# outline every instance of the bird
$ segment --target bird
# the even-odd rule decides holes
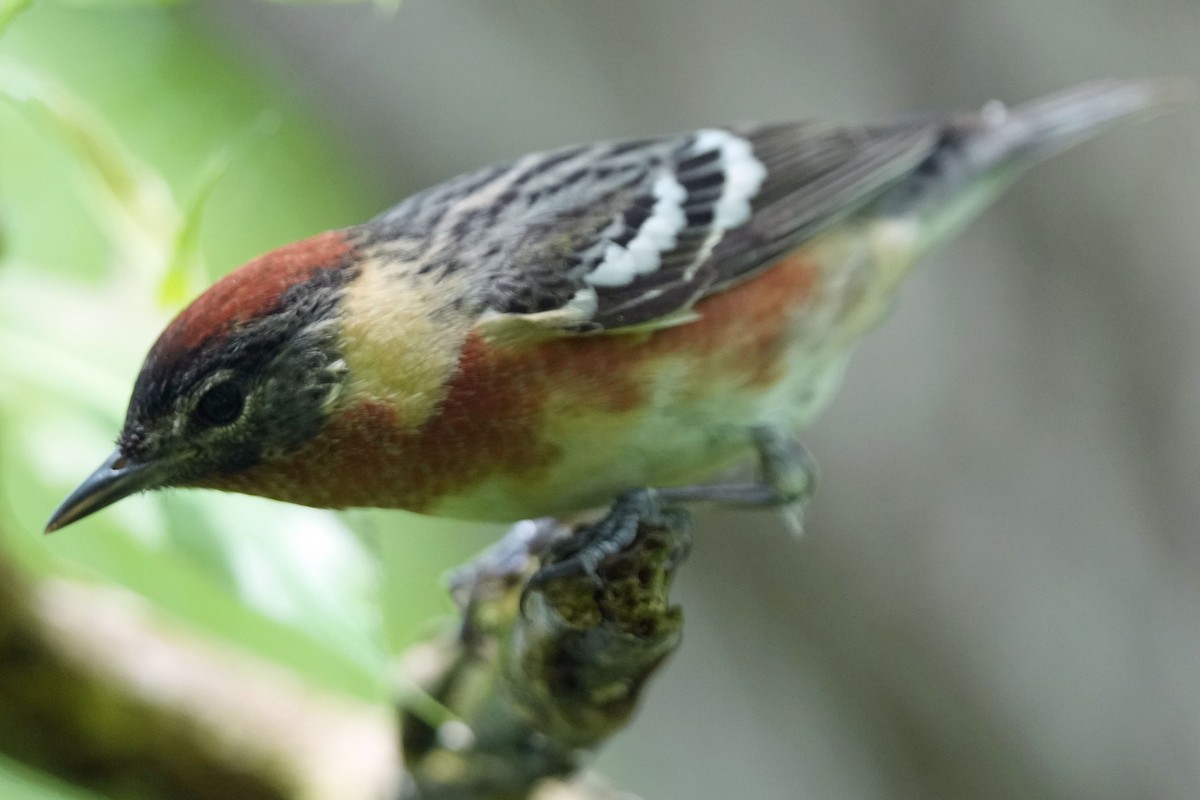
[[[576,145],[488,166],[419,192],[366,223],[320,234],[261,255],[218,281],[168,323],[140,368],[114,452],[52,514],[45,531],[55,531],[136,492],[174,487],[222,489],[321,508],[382,507],[468,520],[513,521],[609,508],[583,537],[569,568],[585,571],[629,542],[638,522],[669,506],[703,501],[780,508],[798,522],[816,484],[816,463],[796,437],[832,399],[854,344],[886,314],[900,281],[921,256],[959,230],[1028,167],[1124,119],[1144,117],[1177,104],[1191,89],[1178,79],[1094,82],[1010,108],[994,100],[974,112],[915,115],[891,122],[854,124],[819,121],[739,125],[650,138]],[[746,483],[706,482],[725,469],[758,456],[759,475]]]

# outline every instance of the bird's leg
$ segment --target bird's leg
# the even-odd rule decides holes
[[[740,484],[711,484],[660,489],[657,493],[661,502],[675,504],[705,502],[734,506],[779,508],[792,531],[797,535],[802,534],[804,508],[815,492],[819,476],[819,469],[814,457],[798,440],[773,428],[759,427],[754,430],[754,441],[760,459],[760,481]]]
[[[818,475],[816,462],[806,448],[794,439],[771,428],[755,428],[754,441],[759,454],[761,480],[753,483],[735,484],[713,484],[655,489],[649,488],[630,490],[619,495],[604,517],[577,530],[571,538],[558,541],[549,548],[542,566],[529,580],[524,592],[560,578],[583,575],[595,578],[598,565],[627,547],[635,538],[639,524],[664,525],[684,531],[687,527],[687,513],[681,505],[700,502],[749,507],[777,507],[782,510],[789,525],[797,534],[802,531],[804,506],[814,493]],[[690,546],[690,537],[681,535],[677,562],[685,557]]]

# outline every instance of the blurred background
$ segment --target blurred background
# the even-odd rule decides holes
[[[0,3],[0,533],[9,586],[27,586],[28,613],[59,620],[64,578],[115,593],[117,616],[138,607],[278,667],[280,681],[374,727],[385,725],[390,659],[450,614],[440,575],[495,539],[500,529],[364,510],[337,515],[210,493],[177,493],[129,500],[47,540],[39,532],[53,506],[107,454],[143,353],[175,309],[212,279],[273,246],[369,217],[412,191],[493,160],[574,141],[661,133],[724,122],[821,116],[855,121],[1028,98],[1094,78],[1200,74],[1200,8],[1191,0],[843,0],[664,0],[612,3],[541,0],[407,0],[399,7],[211,1],[196,4]],[[822,463],[824,481],[799,543],[769,514],[704,512],[675,593],[686,613],[685,643],[653,685],[639,718],[602,753],[596,766],[619,785],[652,800],[715,797],[809,798],[1192,798],[1200,796],[1200,114],[1197,108],[1113,132],[1041,167],[909,280],[891,317],[862,344],[837,401],[804,439]],[[134,730],[112,728],[113,752],[73,763],[51,720],[35,720],[41,739],[3,733],[25,706],[0,699],[0,796],[17,798],[154,797],[103,775]],[[84,729],[107,731],[112,709],[94,699],[79,715]],[[98,648],[148,669],[135,640]],[[171,686],[169,659],[158,659],[154,687]],[[64,690],[46,675],[20,696]],[[78,645],[95,631],[66,628],[59,633]],[[341,767],[374,756],[347,748]]]

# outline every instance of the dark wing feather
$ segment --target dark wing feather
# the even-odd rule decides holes
[[[746,276],[867,204],[926,160],[935,147],[940,126],[929,122],[876,128],[803,123],[713,130],[656,139],[590,145],[534,155],[462,177],[415,196],[372,223],[379,238],[406,244],[405,257],[436,278],[465,268],[474,276],[474,301],[487,318],[516,317],[566,331],[612,330],[654,323],[687,310],[696,300]]]
[[[582,311],[567,322],[577,330],[611,329],[639,324],[684,309],[710,285],[714,276],[704,265],[719,235],[714,207],[722,188],[712,185],[712,159],[689,155],[696,137],[690,136],[599,145],[557,162],[549,171],[534,163],[525,169],[539,171],[539,180],[523,180],[514,202],[525,210],[509,229],[498,229],[495,236],[504,241],[502,262],[497,264],[486,306],[497,313],[523,315],[553,311],[574,302]]]
[[[917,170],[935,152],[942,125],[922,121],[886,127],[832,127],[814,123],[766,126],[738,131],[752,142],[755,154],[766,165],[768,178],[753,203],[753,214],[747,223],[729,232],[713,251],[720,288],[765,266],[825,229],[854,214],[900,180]]]

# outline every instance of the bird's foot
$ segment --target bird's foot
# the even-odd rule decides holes
[[[664,502],[658,489],[639,489],[625,492],[618,496],[605,516],[594,522],[580,527],[568,538],[557,540],[547,549],[540,568],[529,578],[522,592],[521,605],[523,609],[530,593],[544,587],[551,582],[567,578],[586,577],[598,587],[603,583],[598,571],[601,566],[627,549],[634,542],[642,526],[667,530],[673,535],[673,549],[667,568],[671,571],[685,560],[691,546],[689,514],[682,507]]]

